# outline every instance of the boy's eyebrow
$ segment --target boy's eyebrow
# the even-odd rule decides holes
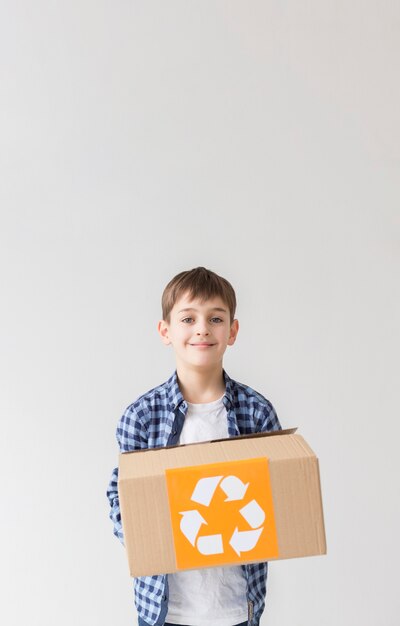
[[[191,307],[187,308],[185,308],[179,311],[178,314],[185,312],[192,311],[198,311],[198,309]],[[227,313],[227,310],[223,308],[219,307],[213,307],[209,310],[213,311],[217,311]]]

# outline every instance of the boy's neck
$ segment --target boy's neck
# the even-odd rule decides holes
[[[223,370],[221,366],[212,371],[190,370],[177,366],[177,373],[180,390],[184,398],[188,402],[198,404],[212,402],[221,398],[225,391],[225,382],[223,376]]]

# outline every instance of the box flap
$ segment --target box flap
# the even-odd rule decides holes
[[[151,452],[155,450],[170,450],[175,448],[179,448],[203,445],[207,443],[216,443],[225,441],[236,440],[250,439],[262,437],[268,437],[294,434],[297,430],[297,426],[292,428],[265,432],[254,433],[241,435],[230,437],[203,441],[199,442],[184,444],[179,444],[154,448],[149,448],[139,449],[121,453],[124,455]]]
[[[177,446],[153,448],[119,454],[119,482],[139,476],[150,476],[159,474],[168,468],[189,466],[217,462],[217,460],[238,460],[257,457],[268,457],[270,461],[297,458],[303,458],[316,457],[312,450],[300,435],[288,433],[281,435],[282,431],[278,431],[272,436],[268,433],[259,433],[255,435],[229,438],[215,441]]]

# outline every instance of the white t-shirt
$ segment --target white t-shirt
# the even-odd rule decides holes
[[[232,626],[247,621],[248,616],[246,590],[247,584],[241,565],[230,567],[215,567],[184,571],[168,575],[169,591],[169,603],[166,621],[175,624],[184,624],[190,626]],[[198,404],[188,403],[188,408],[180,438],[180,444],[191,443],[228,437],[227,413],[221,397],[219,400],[210,403]]]

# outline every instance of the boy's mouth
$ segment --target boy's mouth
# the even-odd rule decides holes
[[[200,342],[202,343],[197,343],[191,344],[189,345],[196,347],[211,347],[216,344],[208,343]]]

